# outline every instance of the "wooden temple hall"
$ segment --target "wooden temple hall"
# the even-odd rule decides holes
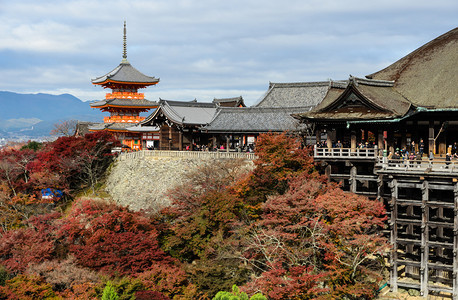
[[[316,143],[313,156],[330,179],[341,183],[344,189],[385,203],[389,217],[387,232],[392,246],[389,260],[391,289],[418,289],[424,298],[434,295],[450,299],[458,299],[458,153],[455,145],[458,141],[458,27],[421,47],[384,69],[362,78],[350,77],[346,83],[334,83],[320,103],[310,111],[293,115],[313,130]],[[396,153],[405,151],[410,152],[401,157]]]

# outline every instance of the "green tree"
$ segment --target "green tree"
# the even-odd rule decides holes
[[[110,281],[108,281],[104,289],[102,297],[102,300],[115,300],[119,299],[118,295],[115,289]]]
[[[259,293],[255,294],[249,298],[247,294],[243,292],[242,293],[237,285],[233,285],[232,290],[232,292],[222,291],[218,292],[214,298],[212,299],[215,300],[267,300],[267,298],[263,295]]]

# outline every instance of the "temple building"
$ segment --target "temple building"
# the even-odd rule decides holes
[[[107,93],[104,100],[90,103],[92,108],[96,108],[109,113],[110,115],[104,118],[104,123],[95,124],[89,127],[90,131],[107,130],[111,132],[125,145],[134,150],[140,150],[146,146],[146,140],[154,140],[154,135],[150,133],[145,134],[140,131],[127,130],[145,119],[140,113],[148,111],[157,107],[157,103],[152,101],[146,100],[143,93],[139,93],[138,90],[150,86],[155,85],[159,82],[158,78],[152,77],[145,75],[133,67],[127,60],[126,39],[126,25],[124,21],[123,57],[121,62],[116,68],[104,75],[93,79],[92,83],[112,90],[111,93]]]
[[[388,231],[392,248],[389,261],[391,290],[396,291],[400,288],[419,290],[422,296],[427,297],[435,295],[458,299],[458,145],[458,97],[458,28],[455,28],[421,47],[384,69],[361,78],[351,76],[345,84],[333,83],[321,102],[311,110],[294,115],[298,120],[312,128],[316,141],[314,158],[326,175],[332,180],[341,182],[343,189],[384,202],[389,214]]]
[[[159,99],[158,108],[149,116],[137,126],[130,130],[147,130],[144,128],[157,128],[159,142],[154,149],[167,150],[192,150],[196,146],[207,146],[211,143],[207,134],[203,134],[200,130],[200,127],[210,122],[214,115],[219,105],[214,102],[211,103],[197,102],[197,100],[189,101],[180,101]]]

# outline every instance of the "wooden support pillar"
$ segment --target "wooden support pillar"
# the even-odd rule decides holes
[[[453,250],[453,299],[458,299],[458,183],[455,183],[454,188],[454,225]]]
[[[378,175],[377,182],[377,200],[383,203],[384,188],[384,184],[383,178],[384,180],[384,175]]]
[[[439,142],[438,153],[441,154],[445,154],[447,153],[446,136],[445,132],[443,132],[438,136]]]
[[[393,179],[390,183],[391,193],[392,197],[390,202],[391,210],[391,217],[389,222],[390,228],[390,242],[391,246],[390,265],[390,287],[392,292],[397,292],[398,288],[397,281],[398,277],[397,248],[397,222],[396,224],[397,216],[397,207],[398,187],[397,180]]]
[[[179,132],[179,151],[182,151],[183,149],[183,134],[181,130]]]
[[[421,207],[422,211],[421,234],[421,251],[420,274],[420,292],[423,297],[428,297],[429,292],[428,289],[428,275],[429,245],[429,228],[428,224],[429,220],[429,207],[428,203],[429,195],[429,185],[428,181],[424,181],[422,185],[422,203]]]
[[[356,133],[353,129],[351,132],[351,151],[354,152],[356,151],[356,146],[357,148],[356,141]]]
[[[328,179],[330,181],[332,169],[331,165],[328,164],[325,168],[325,175]]]
[[[434,132],[434,120],[429,120],[429,139],[428,137],[429,144],[428,155],[431,150],[434,154],[436,152],[435,149]]]
[[[418,127],[419,129],[418,122],[419,121],[413,121],[413,129],[411,130],[412,134],[412,139],[415,143],[415,152],[418,152],[419,150],[419,132]]]
[[[169,126],[169,134],[168,138],[169,144],[169,150],[172,150],[172,143],[173,145],[172,136],[172,126]]]
[[[357,174],[357,170],[356,166],[353,166],[350,170],[350,191],[354,193],[356,193],[357,189],[357,178],[356,180]]]
[[[332,148],[332,131],[328,129],[327,132],[327,138],[326,145],[327,143],[327,148]]]
[[[230,137],[228,136],[226,136],[226,152],[229,152],[230,146]]]
[[[383,155],[383,149],[385,149],[384,141],[383,132],[382,130],[378,130],[377,133],[377,145],[380,150],[381,153],[378,153],[379,156]]]
[[[316,142],[317,144],[321,143],[321,131],[322,133],[321,129],[317,129],[316,132]]]

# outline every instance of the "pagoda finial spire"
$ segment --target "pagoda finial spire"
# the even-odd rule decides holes
[[[122,62],[127,62],[127,53],[126,36],[126,21],[124,21],[124,26],[123,43],[123,58]]]

